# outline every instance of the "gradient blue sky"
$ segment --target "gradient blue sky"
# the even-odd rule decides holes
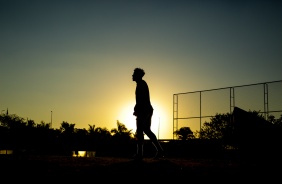
[[[173,94],[177,93],[280,80],[282,79],[282,1],[249,1],[224,1],[136,0],[25,0],[0,0],[0,64],[1,68],[0,77],[0,110],[9,109],[9,113],[33,120],[37,123],[43,121],[47,123],[51,122],[51,110],[53,128],[59,128],[62,121],[74,124],[76,128],[88,128],[89,124],[97,127],[116,128],[117,119],[135,132],[135,122],[132,114],[135,101],[134,94],[136,84],[132,80],[131,76],[135,67],[142,67],[146,73],[144,77],[148,84],[151,92],[151,100],[155,110],[152,128],[161,140],[172,138],[173,116]]]

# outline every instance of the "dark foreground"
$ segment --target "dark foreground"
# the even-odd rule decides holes
[[[22,156],[0,155],[0,159],[1,167],[0,172],[2,181],[11,182],[52,182],[65,181],[78,182],[87,181],[92,183],[99,182],[138,183],[149,181],[149,183],[157,181],[166,182],[183,182],[187,183],[198,182],[221,182],[232,183],[246,181],[256,182],[257,181],[277,181],[281,182],[281,165],[277,163],[273,160],[269,162],[257,160],[256,162],[241,161],[237,159],[185,158],[168,158],[157,160],[153,160],[149,158],[145,158],[142,162],[136,162],[127,158],[105,157],[75,157],[53,156]]]

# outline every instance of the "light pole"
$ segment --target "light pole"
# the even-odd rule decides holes
[[[159,135],[160,123],[160,118],[159,116],[159,120],[158,131],[158,138],[159,140]]]
[[[51,113],[51,121],[50,128],[52,128],[52,110]]]

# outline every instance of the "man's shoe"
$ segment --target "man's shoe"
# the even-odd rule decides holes
[[[133,160],[136,161],[142,161],[143,160],[143,156],[138,154],[136,154],[133,156]]]
[[[165,158],[164,153],[164,151],[158,151],[154,157],[152,158],[156,160],[158,159],[162,159]]]

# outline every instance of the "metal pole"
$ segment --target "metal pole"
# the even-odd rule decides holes
[[[50,128],[52,128],[52,110],[51,113],[51,121]]]
[[[159,120],[158,131],[158,140],[159,138],[159,134],[160,122],[160,118],[159,116]]]
[[[200,90],[200,130],[201,132],[201,128],[202,124],[201,126],[202,122],[202,110],[201,112],[202,108],[201,105],[203,104],[201,103],[202,101],[201,95],[202,93]]]

